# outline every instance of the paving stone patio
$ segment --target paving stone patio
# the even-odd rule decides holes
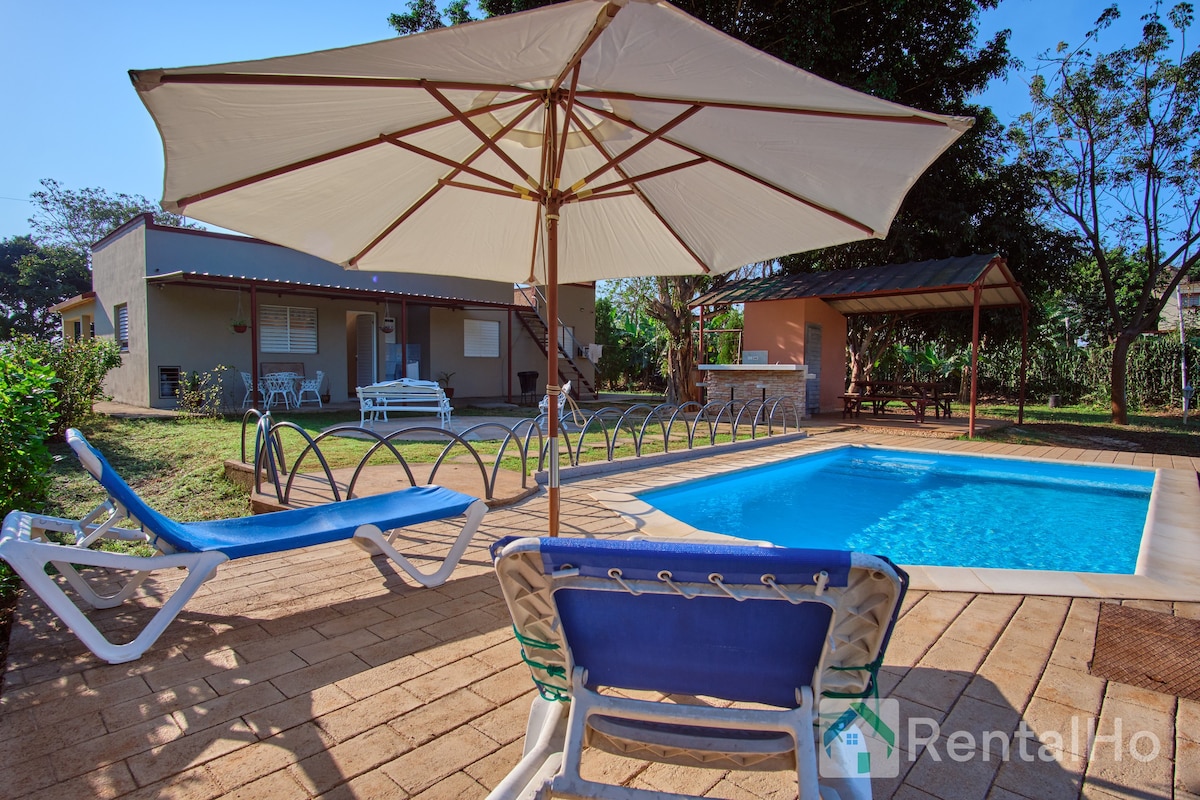
[[[241,560],[222,567],[142,660],[110,666],[93,657],[36,599],[25,595],[19,608],[0,703],[0,798],[419,798],[423,800],[483,798],[520,756],[526,712],[533,692],[487,557],[487,544],[504,535],[540,533],[546,527],[544,494],[492,513],[452,579],[437,589],[416,588],[389,567],[348,543]],[[908,800],[1200,797],[1200,703],[1092,677],[1087,672],[1101,599],[914,591],[907,598],[881,676],[883,695],[901,702],[900,776],[876,782],[875,797]],[[795,796],[794,776],[787,773],[731,773],[660,766],[595,753],[585,760],[586,770],[642,787],[742,800],[779,800]],[[570,482],[563,489],[563,534],[622,535],[629,525],[591,496],[594,490],[689,469],[679,464]],[[148,582],[135,606],[94,613],[104,629],[118,634],[142,622],[170,585]],[[410,542],[408,553],[437,553],[452,528],[432,523]],[[1200,603],[1125,600],[1125,604],[1200,619]],[[1017,753],[1021,721],[1049,746],[1025,742],[1033,761],[1022,761]],[[927,739],[935,721],[943,734],[909,754],[908,723]],[[953,730],[971,733],[978,751],[948,737]],[[1087,725],[1121,744],[1102,739],[1088,747]],[[1001,738],[1014,742],[1008,761],[998,758]],[[985,732],[993,732],[988,761],[981,755]]]

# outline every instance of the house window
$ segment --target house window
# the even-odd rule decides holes
[[[115,306],[114,315],[116,340],[121,352],[129,352],[128,309],[126,304]]]
[[[259,320],[260,350],[265,353],[301,353],[314,354],[318,352],[317,325],[317,313],[315,308],[263,305],[259,311]]]
[[[500,323],[496,321],[464,319],[464,357],[500,357]]]
[[[1200,293],[1181,294],[1182,308],[1200,308]]]
[[[72,324],[73,328],[72,339],[77,342],[81,340],[82,336],[82,320],[74,320]]]
[[[180,384],[181,369],[177,366],[159,367],[159,399],[173,399],[177,397],[178,391]]]

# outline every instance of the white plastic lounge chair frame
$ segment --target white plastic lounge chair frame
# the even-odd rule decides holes
[[[219,565],[233,558],[275,552],[350,538],[371,555],[386,555],[413,580],[427,588],[445,583],[464,553],[487,510],[485,502],[442,487],[425,486],[319,506],[214,522],[177,523],[146,505],[77,430],[70,429],[66,438],[84,466],[107,490],[110,496],[80,521],[13,511],[6,517],[0,537],[0,558],[4,559],[95,655],[115,664],[137,659],[155,642],[204,581],[211,577]],[[85,602],[95,608],[114,608],[129,599],[152,571],[184,567],[189,575],[132,641],[122,644],[111,643],[44,569],[50,563]],[[462,516],[463,526],[441,565],[431,573],[421,571],[395,548],[394,543],[404,526]],[[75,565],[133,571],[133,575],[114,594],[102,595],[96,592]],[[94,550],[89,547],[102,537],[149,541],[160,553],[147,557]],[[46,534],[53,531],[73,536],[73,544],[56,544]],[[141,530],[114,527],[127,517],[142,525]]]
[[[854,553],[662,542],[508,538],[492,546],[495,566],[522,651],[539,691],[531,709],[522,760],[489,796],[489,800],[542,797],[613,798],[625,800],[681,796],[584,780],[578,771],[584,747],[594,747],[630,757],[676,764],[731,769],[796,769],[800,800],[870,795],[869,779],[856,779],[820,786],[814,737],[815,699],[823,695],[862,697],[874,690],[873,681],[907,585],[907,575],[883,558]],[[601,687],[767,704],[775,708],[676,704],[599,693]]]

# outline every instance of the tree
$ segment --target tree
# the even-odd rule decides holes
[[[28,235],[0,241],[0,339],[8,339],[19,334],[26,334],[44,340],[52,339],[59,330],[58,318],[48,309],[56,303],[87,291],[90,287],[90,277],[83,257],[74,250],[64,247],[40,247]]]
[[[1023,162],[1031,168],[1063,227],[1082,235],[1102,287],[1102,307],[1107,313],[1105,333],[1111,345],[1111,421],[1127,424],[1127,361],[1130,346],[1140,334],[1155,327],[1161,311],[1180,281],[1198,265],[1200,250],[1200,53],[1183,45],[1184,35],[1193,22],[1192,5],[1182,2],[1171,9],[1166,19],[1182,41],[1177,47],[1157,5],[1145,16],[1141,41],[1097,56],[1082,47],[1072,50],[1063,45],[1044,58],[1052,77],[1036,76],[1029,89],[1033,106],[1012,132]],[[1083,45],[1092,45],[1119,14],[1115,5],[1102,14]]]
[[[444,17],[449,19],[451,25],[473,21],[466,0],[452,0],[443,12],[438,9],[435,0],[409,0],[408,12],[390,14],[388,22],[400,36],[445,27]]]
[[[728,34],[789,63],[836,82],[883,98],[937,113],[975,115],[977,124],[917,182],[903,205],[886,239],[860,242],[779,260],[786,271],[840,268],[1000,251],[1029,292],[1065,273],[1070,239],[1040,225],[1030,212],[1041,203],[1028,170],[1020,165],[1004,165],[1005,143],[1002,129],[990,110],[973,105],[968,100],[1012,67],[1007,31],[1000,31],[981,47],[975,45],[979,12],[997,5],[998,0],[873,0],[849,4],[840,0],[813,0],[800,6],[769,0],[677,0],[676,5]],[[695,297],[680,298],[704,284],[685,277],[652,284],[654,292],[632,291],[646,301],[640,305],[665,328],[680,331],[672,336],[672,346],[691,347],[691,315],[677,311]],[[671,379],[677,397],[693,397],[688,353],[669,354]],[[490,17],[547,5],[549,0],[480,0],[479,7]]]
[[[184,216],[160,210],[156,204],[142,196],[121,193],[111,194],[102,188],[86,188],[78,191],[66,189],[55,179],[43,179],[39,182],[43,188],[30,194],[37,210],[29,220],[32,227],[34,241],[40,246],[69,248],[82,256],[90,268],[90,249],[93,244],[121,225],[141,213],[152,213],[156,223],[177,227],[199,229],[200,225],[190,222]]]

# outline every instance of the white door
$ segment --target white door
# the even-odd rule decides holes
[[[375,321],[375,313],[359,314],[356,318],[356,386],[369,386],[377,381],[377,339]]]

